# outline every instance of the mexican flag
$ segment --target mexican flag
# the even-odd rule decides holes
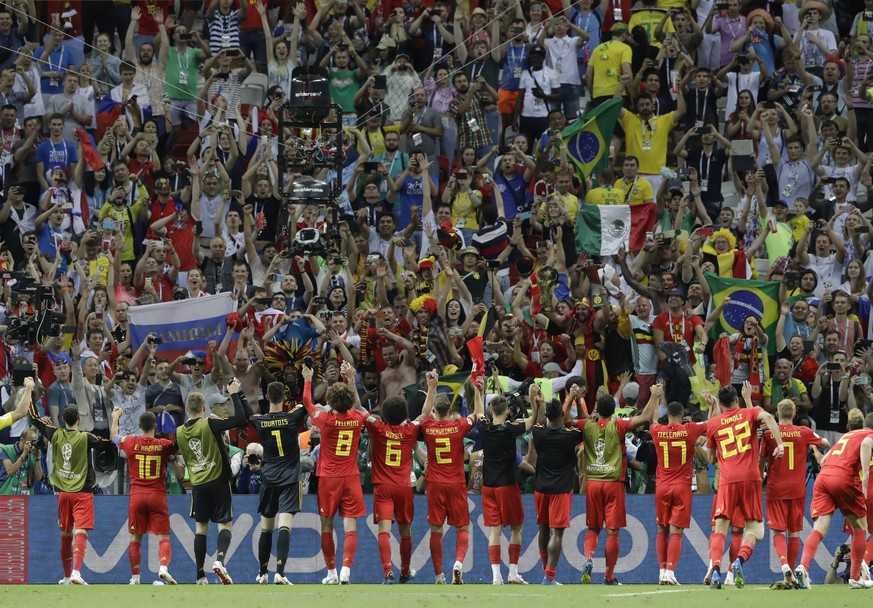
[[[635,205],[604,205],[584,204],[580,205],[575,224],[577,253],[585,252],[597,255],[615,255],[623,245],[627,251],[636,251],[645,247],[646,233],[652,231],[656,218],[656,206],[653,202]]]

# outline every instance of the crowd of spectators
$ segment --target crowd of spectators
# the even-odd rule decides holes
[[[292,1],[222,0],[10,1],[0,7],[0,161],[4,191],[0,214],[4,284],[0,365],[7,411],[20,390],[11,383],[14,364],[34,365],[43,411],[55,422],[66,405],[77,404],[84,429],[107,436],[112,406],[123,409],[122,432],[135,433],[139,413],[147,410],[182,423],[185,398],[193,389],[206,394],[209,412],[226,413],[228,380],[238,377],[253,408],[266,403],[263,386],[277,378],[287,384],[289,406],[303,398],[299,358],[269,356],[289,325],[310,333],[317,368],[316,401],[337,378],[341,360],[355,362],[362,402],[371,412],[408,386],[411,418],[423,401],[424,371],[465,372],[474,364],[466,343],[484,329],[485,364],[495,377],[490,391],[512,393],[528,378],[543,386],[545,398],[570,398],[585,410],[605,390],[630,413],[646,402],[653,382],[699,368],[711,383],[716,339],[728,338],[733,385],[753,381],[756,402],[772,412],[783,397],[797,401],[797,419],[832,440],[845,431],[847,410],[873,408],[870,258],[873,121],[872,2],[685,0],[493,0]],[[130,307],[206,296],[227,291],[239,306],[237,330],[175,360],[162,359],[155,339],[131,345],[127,316]],[[343,170],[280,171],[279,157],[334,140],[329,129],[279,129],[279,114],[291,91],[294,68],[320,65],[328,74],[332,100],[342,111]],[[576,249],[577,214],[583,205],[657,205],[644,249],[604,257]],[[780,310],[773,346],[754,313],[731,335],[709,337],[722,308],[712,306],[707,274],[780,282]],[[608,152],[607,168],[582,179],[561,131],[578,116],[616,97],[624,102]],[[287,204],[283,186],[308,177],[340,184],[339,236],[322,255],[304,256],[293,247],[300,229],[327,230],[332,219],[327,204]],[[0,488],[17,493],[39,491],[44,470],[36,434],[22,421],[2,438]],[[228,435],[241,492],[257,492],[259,447],[253,428]],[[48,288],[48,307],[64,316],[55,333],[34,341],[11,330],[39,314],[30,282]],[[644,431],[632,441],[636,491],[651,491],[655,460]],[[690,416],[702,416],[698,394],[679,395]],[[476,435],[470,441],[471,490],[475,490]],[[707,465],[700,459],[699,492],[709,491]],[[178,463],[172,487],[184,492],[184,463]],[[30,482],[4,483],[24,467]],[[304,438],[317,458],[318,433]],[[466,409],[464,388],[455,406]]]

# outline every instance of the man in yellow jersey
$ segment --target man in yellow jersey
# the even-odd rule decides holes
[[[683,94],[677,97],[677,109],[670,113],[659,116],[654,115],[654,101],[649,94],[645,93],[640,95],[636,102],[637,113],[622,109],[619,115],[619,122],[625,133],[625,150],[627,155],[637,157],[639,164],[639,174],[650,182],[653,191],[658,191],[662,178],[660,172],[662,168],[667,166],[667,147],[670,140],[670,134],[685,113],[685,102]],[[631,86],[632,77],[623,75],[621,79],[622,85],[626,89]]]
[[[623,177],[615,181],[614,185],[614,189],[618,191],[621,201],[615,204],[633,205],[654,202],[654,189],[648,180],[638,174],[639,170],[639,159],[634,156],[626,156],[623,165]]]
[[[585,203],[601,205],[619,205],[624,204],[624,200],[622,191],[614,186],[615,174],[612,168],[604,168],[597,176],[599,186],[588,191],[585,198]]]
[[[623,23],[616,23],[611,27],[612,39],[599,45],[592,51],[586,71],[586,81],[592,89],[592,96],[591,107],[595,107],[613,97],[621,87],[620,76],[625,75],[632,80],[632,51],[628,43],[630,37],[627,25]]]

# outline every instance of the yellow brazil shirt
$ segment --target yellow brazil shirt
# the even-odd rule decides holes
[[[661,170],[666,164],[667,151],[671,132],[675,125],[673,112],[660,116],[653,116],[645,122],[639,116],[626,110],[619,121],[625,132],[625,146],[627,155],[637,157],[639,161],[639,172],[643,174],[659,174]]]
[[[611,185],[595,188],[589,191],[586,195],[585,202],[590,204],[605,205],[620,205],[624,204],[624,195],[622,190]]]
[[[600,44],[592,52],[589,61],[593,71],[594,80],[592,94],[594,98],[614,95],[620,84],[620,77],[622,73],[622,66],[625,62],[630,65],[632,60],[632,50],[626,43],[615,40]]]
[[[100,210],[98,217],[101,221],[109,216],[115,221],[117,229],[120,231],[125,241],[125,251],[122,255],[122,261],[129,261],[135,259],[134,240],[134,224],[137,220],[146,201],[146,198],[139,198],[134,204],[119,210],[115,209],[111,202],[106,202]],[[141,197],[148,197],[147,191],[141,187],[139,193]]]
[[[0,416],[0,429],[3,429],[12,425],[12,413],[8,413]]]
[[[478,190],[471,190],[467,192],[458,192],[452,202],[452,220],[455,228],[460,230],[464,228],[478,230],[479,228],[476,216],[477,207],[474,206],[473,197],[476,197],[478,204],[481,204],[482,196]]]
[[[570,218],[574,221],[579,207],[578,197],[569,192],[563,195],[557,192],[556,193],[567,211]]]
[[[619,190],[622,200],[619,204],[635,205],[650,202],[654,202],[654,192],[650,182],[643,177],[638,176],[629,182],[625,182],[624,178],[621,178],[615,182],[614,189]]]
[[[655,31],[666,13],[664,10],[650,9],[643,9],[639,10],[632,10],[632,15],[627,28],[632,31],[635,26],[639,25],[645,29],[650,44],[657,47],[661,47],[661,42],[655,38]],[[662,30],[665,33],[676,31],[671,19],[667,19]],[[682,2],[682,0],[677,1]]]

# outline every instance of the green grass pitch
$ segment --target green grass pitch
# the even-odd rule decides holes
[[[811,591],[771,591],[768,587],[750,585],[741,590],[734,588],[712,591],[700,585],[684,585],[680,587],[660,587],[653,585],[629,585],[618,587],[568,585],[546,588],[539,585],[494,587],[490,585],[440,586],[418,583],[401,586],[358,585],[330,587],[316,585],[296,585],[292,587],[237,585],[232,587],[183,585],[172,587],[153,586],[91,585],[87,587],[63,587],[46,585],[0,586],[0,605],[13,607],[35,605],[57,608],[116,608],[120,606],[166,608],[181,606],[188,608],[266,608],[289,600],[300,606],[329,606],[341,603],[344,608],[385,608],[387,602],[402,602],[397,605],[419,608],[474,605],[478,608],[503,608],[514,605],[542,606],[547,601],[549,608],[576,608],[588,598],[596,599],[603,606],[644,606],[648,608],[712,608],[723,606],[765,605],[769,608],[798,608],[827,605],[831,608],[859,606],[873,599],[873,592],[851,590],[845,585],[815,585]]]

